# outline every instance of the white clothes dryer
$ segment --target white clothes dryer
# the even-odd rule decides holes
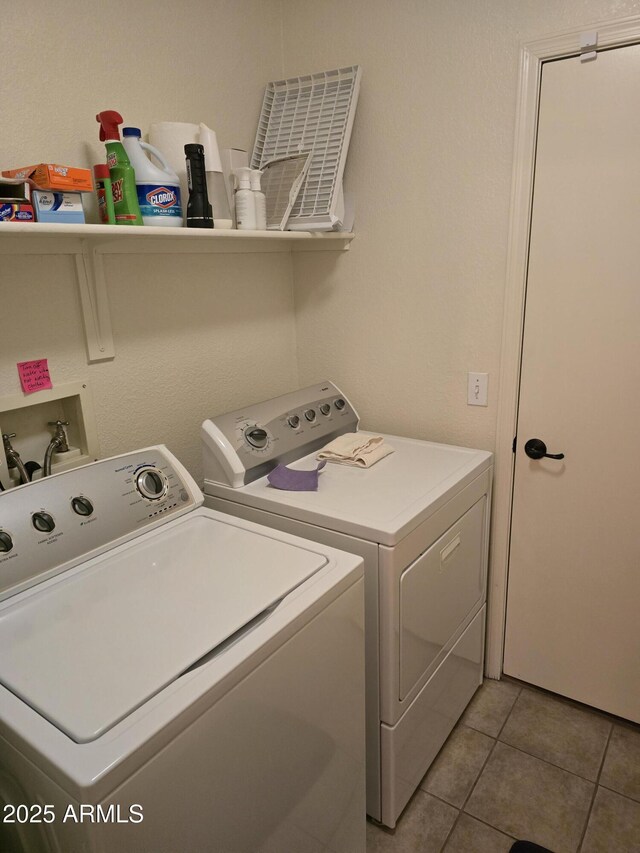
[[[364,741],[364,648],[362,559],[203,508],[202,495],[191,476],[162,445],[98,462],[5,492],[0,500],[0,849],[12,853],[177,853],[281,853],[285,851],[365,851]]]
[[[320,472],[318,491],[287,491],[271,487],[266,476],[278,463],[305,470],[316,468],[316,451],[341,434],[358,431],[359,417],[347,397],[330,381],[206,420],[202,426],[206,506],[363,556],[365,566],[366,701],[367,709],[367,812],[372,818],[392,827],[482,680],[492,464],[492,453],[394,436],[383,436],[395,451],[367,469],[330,463]]]

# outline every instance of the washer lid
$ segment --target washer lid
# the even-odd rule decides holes
[[[323,555],[241,527],[209,517],[206,510],[198,510],[188,516],[92,560],[79,569],[21,597],[20,601],[0,612],[0,682],[80,744],[94,740],[193,665],[329,562]]]

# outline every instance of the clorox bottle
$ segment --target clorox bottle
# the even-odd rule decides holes
[[[144,225],[183,227],[183,220],[179,179],[159,150],[149,144],[142,141],[140,128],[124,127],[122,142],[135,172],[135,178],[138,200]],[[150,153],[161,165],[157,166],[149,158],[146,152]]]

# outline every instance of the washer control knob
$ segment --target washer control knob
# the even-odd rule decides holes
[[[56,525],[52,516],[48,513],[44,511],[39,511],[32,514],[32,521],[33,527],[40,532],[49,533],[53,531]]]
[[[141,495],[149,500],[160,500],[165,496],[168,490],[168,482],[164,474],[156,468],[145,468],[136,476],[136,486]]]
[[[11,535],[4,530],[0,530],[0,553],[6,553],[10,552],[13,548],[13,541]]]
[[[311,422],[315,421],[316,417],[316,413],[313,409],[309,409],[305,411],[304,415],[307,421]]]
[[[245,436],[250,445],[258,449],[262,449],[267,445],[268,439],[268,434],[265,430],[257,426],[251,426],[245,432]]]
[[[346,404],[345,400],[341,398],[338,398],[335,402],[334,404],[336,409],[340,411],[344,409]]]
[[[87,498],[83,496],[78,496],[73,498],[71,502],[72,509],[76,514],[87,517],[93,514],[94,507],[91,501]]]
[[[322,415],[327,416],[330,414],[331,408],[329,403],[325,403],[321,405],[320,405],[319,409]]]
[[[300,420],[299,416],[295,415],[293,415],[288,418],[288,423],[291,428],[296,429],[298,428],[300,424]]]

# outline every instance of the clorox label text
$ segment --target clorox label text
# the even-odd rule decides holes
[[[177,204],[177,198],[174,191],[165,187],[160,187],[148,193],[146,197],[149,204],[163,208],[167,208]]]

